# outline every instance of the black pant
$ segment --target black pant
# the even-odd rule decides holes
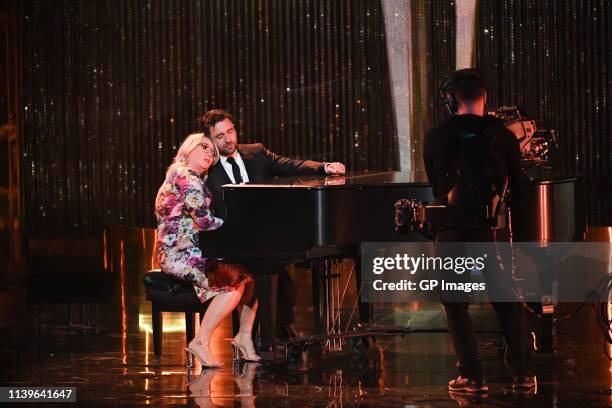
[[[278,306],[277,319],[277,324],[285,326],[291,325],[294,321],[294,308],[296,303],[297,287],[290,275],[288,273],[286,268],[283,268],[279,274],[277,301]]]
[[[442,299],[442,303],[445,309],[449,332],[458,361],[457,366],[462,377],[481,379],[483,376],[482,364],[479,357],[477,338],[471,317],[468,311],[469,301],[463,301],[459,299]],[[515,376],[529,375],[530,349],[525,311],[517,299],[513,302],[491,302],[507,343],[509,352],[506,361]],[[494,237],[490,229],[450,229],[438,233],[437,240],[441,242],[492,242]],[[510,268],[501,269],[495,268],[482,271],[487,287],[508,288],[508,285],[499,285],[501,281],[512,279]]]
[[[289,275],[287,271],[287,266],[283,262],[279,262],[260,260],[250,261],[245,264],[255,275],[278,275],[278,282],[276,304],[277,309],[276,320],[276,325],[291,325],[294,321],[294,310],[297,292],[297,287],[293,280]]]

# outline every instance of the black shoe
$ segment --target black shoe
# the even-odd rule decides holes
[[[277,339],[284,340],[293,340],[297,338],[296,334],[291,327],[287,324],[282,324],[284,325],[278,325],[276,329],[276,335]]]
[[[535,390],[537,386],[537,380],[535,376],[519,376],[514,378],[513,385],[512,387],[514,391],[521,392],[530,392]]]
[[[479,394],[486,393],[488,392],[488,388],[485,383],[484,380],[480,379],[465,378],[460,376],[453,380],[448,383],[448,387],[449,391],[454,392],[476,393]]]

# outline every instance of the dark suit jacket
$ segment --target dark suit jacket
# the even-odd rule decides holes
[[[287,158],[274,153],[267,149],[260,143],[254,144],[239,144],[237,148],[244,162],[250,183],[259,183],[272,178],[280,176],[308,175],[325,174],[324,163],[307,160],[299,160]],[[209,170],[206,184],[210,190],[213,196],[213,209],[216,217],[225,218],[227,211],[223,199],[221,186],[232,183],[224,169],[220,161]]]

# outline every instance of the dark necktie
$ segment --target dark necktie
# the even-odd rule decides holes
[[[236,184],[239,184],[243,182],[239,166],[238,165],[233,157],[229,157],[228,156],[227,161],[231,165],[234,178]]]

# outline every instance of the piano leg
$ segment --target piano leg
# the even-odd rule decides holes
[[[541,271],[540,280],[540,298],[542,306],[542,313],[540,321],[541,327],[540,351],[543,353],[555,353],[555,329],[554,319],[555,305],[553,301],[553,295],[554,291],[553,286],[553,280],[554,272],[553,268],[548,268]]]
[[[271,274],[269,275],[255,275],[256,285],[258,296],[258,300],[259,304],[256,319],[260,329],[260,334],[261,344],[259,350],[265,359],[275,359],[276,340],[277,306],[278,274]]]
[[[361,302],[361,286],[362,282],[361,275],[361,257],[359,251],[353,258],[355,265],[356,286],[357,286],[359,319],[360,323],[366,324],[370,324],[370,319],[373,313],[372,303],[368,302]]]
[[[553,301],[553,282],[555,274],[552,266],[554,263],[550,255],[545,248],[532,248],[526,247],[525,254],[531,258],[535,264],[537,269],[537,290],[534,296],[530,297],[527,303],[540,317],[537,319],[533,320],[531,330],[537,334],[537,340],[538,351],[542,353],[554,353],[556,346],[556,339],[555,334],[556,328],[554,322],[555,305]]]
[[[318,333],[324,334],[337,333],[342,329],[340,323],[336,315],[337,309],[340,305],[336,303],[341,299],[335,298],[337,292],[333,289],[338,287],[339,277],[338,270],[335,269],[332,259],[317,259],[311,261],[313,310],[315,329]]]
[[[323,318],[322,314],[321,299],[320,276],[320,269],[321,265],[319,260],[317,259],[311,261],[312,291],[313,313],[315,329],[315,333],[322,333],[322,324]]]
[[[321,275],[326,273],[324,261],[320,259],[311,260],[312,286],[313,314],[314,316],[315,328],[319,333],[323,333],[323,322],[326,321],[326,315],[328,306],[325,299],[322,299],[322,290],[323,292]],[[355,271],[357,291],[359,295],[358,301],[359,323],[368,324],[373,313],[372,303],[368,302],[362,302],[360,294],[361,282],[361,258],[360,253],[358,250],[352,257],[355,264]]]
[[[540,325],[541,323],[541,332],[540,347],[539,351],[543,353],[555,353],[555,336],[554,315],[551,313],[547,313],[542,315]]]

